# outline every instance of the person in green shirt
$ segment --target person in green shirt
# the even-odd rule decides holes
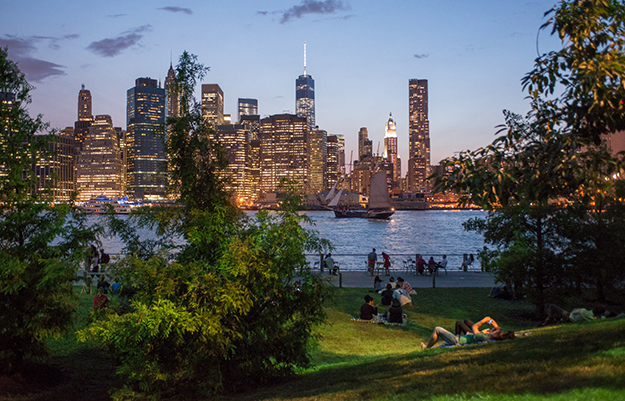
[[[513,331],[503,332],[501,329],[493,319],[487,316],[472,326],[472,333],[455,335],[442,327],[438,326],[435,328],[427,344],[421,343],[421,349],[432,348],[439,340],[443,340],[447,345],[459,345],[472,344],[485,341],[494,340],[501,340],[514,338],[515,336]],[[480,331],[480,327],[485,324],[492,326],[492,331],[490,328]]]

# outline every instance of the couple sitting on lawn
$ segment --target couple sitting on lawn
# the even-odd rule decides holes
[[[391,300],[391,305],[387,312],[383,316],[378,315],[378,309],[376,305],[374,305],[374,299],[369,294],[364,296],[365,304],[361,305],[360,320],[371,320],[377,322],[382,322],[387,321],[390,323],[395,323],[402,324],[403,322],[402,316],[403,312],[400,302],[396,299]]]
[[[440,326],[436,327],[431,336],[427,344],[421,343],[421,349],[431,348],[441,339],[448,345],[461,345],[472,344],[492,340],[502,340],[516,338],[513,331],[504,332],[491,317],[486,317],[476,323],[467,319],[463,321],[456,321],[455,335]],[[487,329],[480,331],[480,327],[485,324],[491,325],[492,329]]]

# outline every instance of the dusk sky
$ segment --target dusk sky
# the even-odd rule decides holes
[[[203,83],[219,83],[225,95],[225,112],[236,118],[238,98],[258,98],[261,117],[295,110],[295,80],[303,71],[303,46],[307,41],[307,71],[316,81],[316,123],[330,134],[345,134],[347,164],[352,149],[357,160],[357,137],[360,127],[367,127],[375,150],[383,151],[384,126],[391,112],[397,124],[398,146],[405,175],[408,155],[408,79],[416,78],[429,80],[429,111],[432,165],[460,150],[474,149],[492,142],[497,126],[503,123],[502,109],[525,113],[529,106],[519,80],[531,69],[537,55],[560,47],[559,41],[544,30],[537,36],[545,12],[554,6],[554,1],[350,0],[312,0],[148,1],[138,0],[76,1],[22,0],[0,4],[0,43],[35,87],[31,114],[42,113],[55,129],[73,125],[77,117],[77,97],[82,83],[92,92],[94,114],[110,114],[115,126],[126,128],[126,92],[139,76],[164,80],[172,58],[174,66],[183,50],[197,55],[200,62],[211,68]]]

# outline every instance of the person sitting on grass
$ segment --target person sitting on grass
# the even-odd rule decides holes
[[[373,282],[374,290],[375,292],[379,292],[383,290],[382,284],[383,282],[377,274],[374,279],[374,284]]]
[[[487,332],[485,329],[482,333],[479,329],[483,324],[492,324],[494,328],[496,324],[490,317],[486,317],[472,326],[472,333],[461,335],[455,335],[443,328],[439,326],[435,328],[427,344],[421,342],[421,348],[422,350],[433,347],[441,338],[447,345],[461,345],[472,344],[492,340],[502,340],[515,338],[515,335],[513,331],[504,332],[497,326],[499,328]]]
[[[378,308],[374,304],[374,299],[369,295],[365,295],[364,299],[366,303],[361,306],[360,315],[360,320],[373,320],[377,319],[378,312]]]
[[[402,277],[398,277],[397,280],[397,284],[398,288],[402,288],[406,293],[408,295],[415,295],[416,291],[412,288],[410,284],[403,279]]]
[[[386,289],[381,292],[381,304],[386,306],[390,306],[393,298],[393,293],[394,291],[391,285],[392,284],[386,284]]]
[[[403,322],[402,316],[403,312],[400,302],[396,299],[393,299],[390,307],[387,313],[387,319],[389,323],[397,323],[402,324]]]

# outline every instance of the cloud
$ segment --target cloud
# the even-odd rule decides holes
[[[268,11],[257,11],[257,14],[262,15],[267,15],[268,13]]]
[[[288,22],[294,18],[301,18],[307,14],[333,14],[337,12],[349,10],[350,8],[349,4],[345,3],[341,0],[327,0],[323,1],[309,0],[303,0],[301,4],[292,7],[283,13],[280,23],[283,24]]]
[[[108,38],[93,42],[87,46],[87,50],[89,50],[95,54],[104,57],[113,57],[119,55],[124,50],[133,46],[139,42],[144,36],[142,33],[147,31],[151,31],[152,27],[148,24],[136,28],[122,33],[122,35],[112,38]]]
[[[429,54],[414,54],[414,57],[418,59],[421,59],[429,57]]]
[[[38,37],[20,38],[9,34],[5,37],[0,39],[0,47],[8,49],[8,57],[15,62],[20,70],[25,74],[28,82],[40,82],[49,77],[66,75],[65,71],[62,70],[65,66],[32,57],[32,53],[36,50],[35,43],[41,40],[51,40],[58,41],[61,39],[46,37]]]
[[[181,12],[190,15],[194,14],[193,13],[192,9],[173,6],[167,6],[165,7],[157,8],[157,10],[161,10],[176,13]]]

